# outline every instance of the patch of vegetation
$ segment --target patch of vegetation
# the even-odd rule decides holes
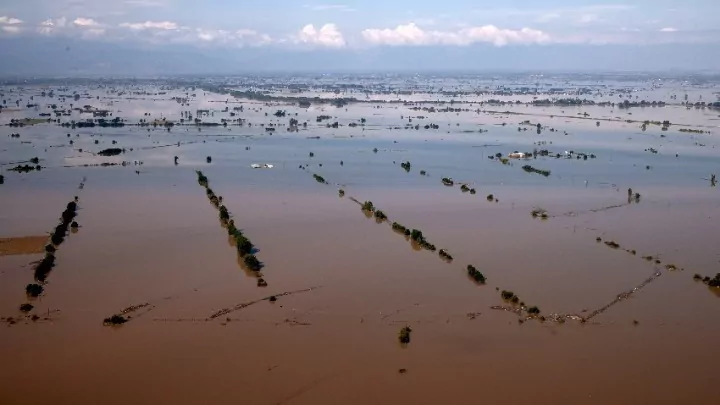
[[[531,215],[534,219],[535,218],[539,217],[543,219],[547,219],[549,216],[546,210],[540,208],[536,208],[531,211]]]
[[[529,173],[537,173],[542,175],[546,177],[547,177],[552,173],[548,170],[543,170],[537,169],[529,165],[526,165],[522,167],[523,170]]]
[[[494,201],[494,196],[493,194],[489,194],[486,198],[487,201],[490,202]]]
[[[409,172],[411,169],[411,164],[408,160],[407,162],[401,163],[401,167],[407,172]]]
[[[387,220],[387,217],[382,210],[376,210],[374,214],[374,216],[377,220],[382,221]]]
[[[470,189],[466,184],[462,184],[460,188],[462,192],[469,192],[470,190]]]
[[[519,298],[516,294],[511,291],[502,290],[501,295],[502,299],[508,301],[513,302],[511,303],[515,304],[519,303]]]
[[[227,221],[230,219],[230,215],[229,212],[225,206],[224,205],[219,207],[219,216],[222,221]]]
[[[120,148],[108,148],[98,152],[98,155],[103,156],[113,156],[120,155],[124,150]]]
[[[425,176],[427,174],[425,170],[421,170],[420,172],[420,176],[421,175]]]
[[[365,201],[362,205],[361,209],[364,211],[369,212],[374,212],[375,210],[375,208],[372,202],[370,201]]]
[[[452,186],[454,185],[454,181],[450,178],[442,178],[442,183],[446,186]]]
[[[30,312],[34,307],[33,305],[28,303],[23,303],[25,304],[21,304],[19,308],[21,312]]]
[[[454,260],[453,259],[453,258],[446,249],[440,249],[438,252],[439,256],[444,259],[450,261]]]
[[[403,344],[407,344],[410,343],[410,336],[412,331],[411,327],[407,326],[404,326],[400,331],[398,336],[399,342]]]
[[[313,174],[314,179],[318,182],[323,184],[327,184],[326,180],[321,176],[316,174]]]
[[[228,235],[234,240],[238,254],[242,259],[245,266],[252,271],[259,271],[263,266],[256,256],[252,254],[254,247],[253,243],[236,227],[234,220],[230,219],[231,215],[227,208],[223,205],[219,205],[222,203],[222,197],[216,196],[213,190],[208,187],[208,180],[201,171],[196,171],[198,178],[198,183],[206,188],[206,194],[211,203],[218,208],[219,213],[219,217],[227,231]]]
[[[233,235],[236,242],[236,248],[239,254],[243,257],[252,253],[254,246],[252,242],[238,231]]]
[[[409,230],[404,226],[397,222],[393,222],[392,225],[392,229],[398,232],[400,232],[407,236],[411,235],[410,234],[410,230]]]
[[[208,178],[200,171],[196,171],[196,173],[198,177],[198,183],[202,186],[207,187],[208,185]]]
[[[481,284],[485,284],[486,282],[486,277],[472,265],[468,265],[467,268],[468,275],[472,278],[477,282]]]
[[[710,287],[716,288],[720,288],[720,273],[717,273],[714,278],[706,277],[702,278],[703,283],[707,284]],[[701,276],[697,275],[695,276],[699,277]]]
[[[42,170],[42,166],[38,165],[30,165],[24,164],[26,165],[19,165],[8,170],[20,173],[27,173],[33,171],[38,171]]]
[[[619,249],[620,247],[620,245],[614,241],[605,241],[605,244],[609,247],[615,249]]]
[[[342,197],[345,195],[345,191],[343,189],[339,189],[338,192],[339,196]]]
[[[104,319],[103,322],[104,325],[120,325],[125,323],[129,320],[128,319],[121,315],[115,314],[110,317]]]
[[[246,267],[251,270],[257,272],[261,270],[262,266],[260,262],[255,255],[251,254],[247,254],[243,257],[243,261]]]
[[[47,253],[45,257],[36,265],[34,272],[34,279],[40,282],[44,282],[51,271],[55,264],[55,256],[51,253]]]
[[[262,278],[258,278],[257,281],[257,286],[260,287],[267,287],[268,285],[268,283]],[[273,295],[270,299],[270,301],[275,301],[276,299]]]
[[[540,310],[537,306],[533,306],[527,309],[527,313],[531,315],[539,315],[541,311]]]
[[[43,286],[42,286],[38,284],[28,284],[26,287],[26,294],[31,297],[38,297],[44,290]]]
[[[423,235],[422,231],[415,229],[411,229],[409,237],[410,236],[411,240],[418,244],[422,248],[435,252],[436,250],[436,246],[428,242]]]

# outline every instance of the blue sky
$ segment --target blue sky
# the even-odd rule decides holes
[[[478,47],[507,48],[502,54],[527,52],[528,48],[567,49],[587,49],[597,47],[647,46],[662,52],[663,45],[670,49],[685,45],[705,51],[718,48],[720,41],[720,0],[634,0],[618,1],[588,0],[548,0],[487,1],[455,0],[436,1],[384,0],[339,0],[331,2],[306,0],[256,0],[0,0],[0,41],[25,42],[31,47],[40,40],[63,40],[73,44],[85,42],[142,49],[176,49],[180,46],[187,51],[279,54],[284,53],[334,51],[340,56],[367,52],[419,52],[418,48],[455,52],[451,48],[472,50]],[[560,62],[570,60],[578,54],[574,50],[557,53]],[[705,67],[720,67],[710,60]]]

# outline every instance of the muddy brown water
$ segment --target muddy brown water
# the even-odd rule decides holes
[[[656,157],[641,150],[665,141],[603,121],[601,133],[568,139],[558,134],[533,135],[490,132],[477,140],[449,134],[446,142],[425,143],[407,134],[363,135],[363,139],[306,140],[306,134],[248,138],[132,152],[120,158],[145,160],[144,167],[64,168],[65,163],[106,161],[60,149],[43,153],[13,144],[3,161],[21,152],[48,158],[48,171],[25,175],[8,174],[0,190],[0,238],[48,234],[66,203],[78,194],[80,230],[66,237],[40,298],[27,299],[24,286],[33,281],[32,263],[42,254],[0,256],[0,404],[76,403],[275,404],[457,403],[588,404],[716,404],[717,342],[720,338],[720,294],[691,279],[694,273],[711,276],[718,272],[718,192],[700,178],[717,166],[715,149],[705,148],[686,160],[676,161],[672,152]],[[506,167],[485,157],[513,146],[470,148],[476,144],[492,144],[498,140],[530,150],[535,139],[555,140],[554,149],[600,150],[597,162],[543,159],[531,164],[554,171],[549,178],[522,173],[521,163]],[[255,243],[268,288],[257,288],[255,275],[243,270],[212,205],[196,181],[195,168],[203,169],[239,227]],[[644,281],[659,268],[663,274],[637,293],[586,323],[518,322],[518,315],[489,308],[503,303],[498,290],[513,290],[527,305],[537,305],[543,313],[585,314],[603,306]],[[452,253],[453,263],[443,262],[436,253],[415,250],[403,236],[365,216],[350,198],[370,200],[393,221],[422,230],[429,242]],[[147,134],[132,129],[104,131],[103,144],[113,137],[125,145],[148,146],[195,139],[198,134]],[[39,126],[21,132],[40,144],[62,138],[66,131]],[[103,319],[128,307],[147,303],[149,310],[132,312],[128,324],[103,327]],[[214,312],[273,295],[310,288],[314,290],[262,301],[209,321]],[[444,175],[468,182],[479,191],[473,196],[439,184]],[[594,213],[598,208],[626,204],[628,186],[643,194],[641,202]],[[488,285],[478,286],[465,273],[471,263],[488,277]],[[672,134],[671,148],[691,154],[692,141]],[[410,345],[401,348],[396,335],[406,324],[413,328]],[[336,186],[317,184],[312,172],[343,186],[347,196],[339,199]],[[598,236],[637,251],[635,256],[595,241]],[[18,305],[31,302],[37,321],[23,317]],[[529,215],[538,206],[554,217],[544,221]],[[247,167],[252,163],[275,163],[275,169],[253,171]],[[407,174],[394,161],[412,160],[413,169]],[[661,265],[641,259],[644,254],[660,257]],[[171,167],[174,155],[180,155],[180,166]],[[677,271],[665,271],[665,264],[677,265]],[[500,201],[485,201],[490,192]],[[87,176],[85,189],[76,187]],[[213,165],[203,163],[212,154]]]
[[[475,403],[478,397],[497,402],[548,403],[713,403],[710,393],[717,371],[710,357],[719,332],[717,298],[693,283],[689,271],[703,262],[678,254],[673,258],[689,270],[666,274],[643,292],[586,325],[530,322],[519,326],[516,315],[488,309],[501,302],[495,287],[511,289],[527,302],[547,312],[574,311],[599,306],[648,276],[654,267],[637,257],[596,244],[594,231],[571,229],[561,221],[534,221],[525,210],[448,192],[379,190],[367,196],[393,220],[422,229],[431,242],[451,249],[456,261],[448,265],[431,253],[414,251],[403,237],[361,214],[358,206],[309,178],[305,192],[290,193],[258,187],[227,188],[233,181],[210,181],[244,231],[257,244],[269,287],[261,290],[239,267],[214,210],[188,170],[185,185],[159,187],[144,193],[125,193],[98,186],[83,193],[78,219],[85,225],[62,245],[44,295],[33,302],[39,315],[57,309],[50,319],[2,327],[2,403],[28,404],[52,398],[59,403],[152,403],[340,403]],[[1,303],[8,316],[23,299],[22,287],[31,277],[16,257],[4,262]],[[216,310],[275,293],[320,285],[317,290],[255,305],[210,322],[203,320]],[[102,327],[101,319],[126,307],[147,301],[156,308],[120,327]],[[464,266],[473,263],[490,279],[487,286],[477,286],[465,277]],[[633,238],[632,226],[617,227],[613,222],[611,229],[627,237],[620,242],[643,247],[642,238]],[[414,327],[410,346],[400,349],[395,335],[406,324]],[[688,238],[674,237],[652,247],[664,251]],[[602,213],[585,218],[591,228],[596,218],[609,227],[610,214]],[[645,214],[668,219],[665,205],[656,209],[645,207]],[[474,321],[466,317],[469,312],[481,312]],[[441,205],[431,203],[445,196]]]
[[[18,255],[37,254],[45,251],[45,246],[48,242],[48,236],[44,235],[39,236],[30,236],[10,238],[0,238],[0,256]]]

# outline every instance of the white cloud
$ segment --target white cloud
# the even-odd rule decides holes
[[[24,23],[23,22],[23,21],[16,18],[13,18],[5,16],[0,16],[0,24],[15,25]]]
[[[500,29],[492,25],[464,28],[458,31],[425,31],[412,22],[404,25],[400,25],[393,29],[367,29],[362,32],[363,39],[372,44],[385,45],[467,45],[475,43],[491,43],[498,47],[510,44],[520,44],[545,43],[550,41],[549,35],[541,31],[528,28],[518,30]]]
[[[49,18],[46,20],[40,23],[40,25],[37,29],[39,33],[48,35],[53,33],[58,29],[62,29],[66,27],[67,21],[66,17],[61,17],[54,20]]]
[[[2,31],[6,32],[7,33],[14,34],[20,32],[21,28],[17,26],[13,25],[4,25],[6,26],[2,26]]]
[[[662,32],[667,33],[677,32],[678,30],[677,28],[669,27],[664,27],[666,28],[662,28],[658,31]]]
[[[343,48],[346,44],[344,37],[335,24],[328,23],[324,25],[318,30],[311,24],[306,25],[295,37],[294,41],[313,45],[317,45],[334,48]]]
[[[168,21],[157,22],[151,21],[147,21],[143,23],[123,23],[119,24],[119,27],[126,28],[133,30],[139,31],[148,29],[169,30],[176,30],[180,28],[176,23]]]
[[[74,25],[80,27],[96,27],[100,25],[98,22],[90,18],[86,18],[78,17],[73,22]]]

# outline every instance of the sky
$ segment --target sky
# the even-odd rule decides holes
[[[435,1],[407,0],[338,0],[334,2],[303,0],[0,0],[0,74],[137,73],[232,73],[236,71],[349,70],[534,70],[655,70],[672,69],[720,71],[720,0],[518,0],[514,1],[454,0]]]

